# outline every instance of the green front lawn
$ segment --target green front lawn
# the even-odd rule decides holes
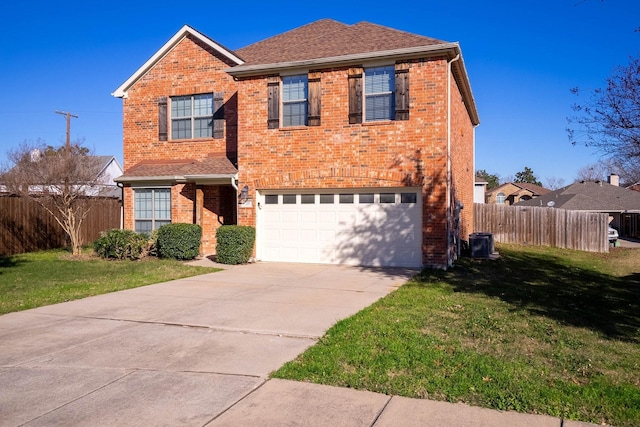
[[[448,271],[425,271],[414,280],[351,318],[339,322],[312,348],[274,373],[274,377],[307,381],[417,398],[429,398],[506,410],[543,414],[569,419],[621,426],[640,426],[640,250],[615,248],[610,254],[595,254],[575,251],[503,245],[499,247],[501,259],[494,261],[461,260],[455,268]]]
[[[107,261],[91,255],[84,256],[80,259],[71,257],[69,251],[53,250],[0,258],[0,314],[23,310],[115,291],[132,288],[217,271],[213,268],[190,266],[175,260],[161,260],[151,257],[138,261]]]

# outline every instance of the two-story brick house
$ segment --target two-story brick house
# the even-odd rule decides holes
[[[203,225],[203,253],[215,251],[215,230],[222,224],[250,225],[257,227],[256,256],[257,260],[395,266],[448,266],[456,258],[459,242],[471,233],[474,183],[474,130],[479,121],[459,45],[367,23],[348,25],[330,20],[320,20],[259,42],[233,52],[186,25],[113,93],[123,99],[125,174],[117,180],[125,187],[125,227],[144,232],[168,222],[193,222]]]

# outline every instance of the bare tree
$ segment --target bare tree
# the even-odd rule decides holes
[[[603,161],[587,165],[579,169],[576,176],[576,181],[601,181],[605,180],[609,170],[609,166]]]
[[[619,175],[621,184],[624,185],[631,185],[640,182],[640,168],[634,161],[634,159],[615,157],[614,158],[610,158],[604,161],[608,165],[608,170]]]
[[[606,88],[594,90],[587,101],[573,105],[576,116],[568,118],[569,126],[567,130],[571,144],[583,143],[599,150],[606,156],[616,159],[624,159],[627,169],[631,172],[640,170],[640,57],[631,57],[628,66],[619,66],[607,80]],[[581,91],[576,87],[572,92],[579,96]]]
[[[99,172],[98,158],[90,155],[90,151],[79,143],[75,143],[56,148],[45,145],[41,140],[34,144],[26,141],[16,149],[8,152],[8,159],[12,164],[2,176],[2,182],[7,192],[32,199],[40,206],[52,215],[67,235],[74,255],[80,255],[82,243],[81,226],[91,207],[91,196],[99,196],[104,187],[104,180],[98,176]]]
[[[515,181],[515,176],[513,175],[508,175],[500,178],[500,184],[510,183]]]
[[[545,188],[547,188],[551,190],[556,190],[563,187],[565,182],[563,178],[552,177],[548,177],[547,179],[546,177],[546,183]]]

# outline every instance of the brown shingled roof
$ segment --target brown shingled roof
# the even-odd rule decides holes
[[[554,202],[553,207],[571,210],[585,210],[607,212],[640,212],[640,193],[624,188],[599,181],[595,182],[589,182],[581,181],[548,193],[536,199],[520,202],[515,205],[520,206],[547,206],[550,201]]]
[[[330,19],[322,19],[253,44],[235,51],[241,58],[246,61],[245,65],[267,64],[300,61],[382,51],[441,44],[446,42],[435,39],[389,28],[367,22],[362,22],[351,25],[344,24]]]
[[[141,161],[125,171],[124,175],[118,178],[117,181],[126,182],[138,178],[167,179],[191,176],[234,175],[238,172],[231,162],[225,156],[211,156],[199,161],[192,159],[162,160],[149,160]]]

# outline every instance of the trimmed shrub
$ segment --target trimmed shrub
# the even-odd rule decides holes
[[[180,223],[173,223],[161,226],[158,230],[156,243],[158,255],[163,258],[171,258],[181,260],[190,260],[195,258],[199,255],[199,251],[202,235],[202,227],[196,224]]]
[[[217,262],[225,264],[243,264],[248,262],[252,255],[255,239],[255,228],[248,226],[227,225],[219,227],[216,234],[217,243],[216,248],[216,254]]]
[[[101,233],[100,237],[93,244],[95,252],[102,258],[123,260],[126,259],[140,259],[146,255],[148,241],[146,235],[137,233],[131,230],[117,229],[114,229]]]

